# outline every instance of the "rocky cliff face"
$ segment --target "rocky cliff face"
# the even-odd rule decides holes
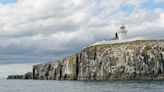
[[[54,80],[136,80],[141,79],[145,80],[154,79],[164,79],[164,41],[134,41],[132,42],[131,42],[115,44],[99,45],[86,48],[79,53],[76,54],[57,61],[45,64],[41,64],[33,66],[33,79]]]

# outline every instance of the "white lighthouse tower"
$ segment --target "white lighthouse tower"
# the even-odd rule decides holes
[[[119,40],[123,40],[127,38],[127,31],[125,26],[123,25],[121,25],[119,30],[118,33],[118,38]]]

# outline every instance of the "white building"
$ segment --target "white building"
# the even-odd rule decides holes
[[[135,41],[140,40],[159,40],[161,39],[154,38],[147,36],[140,37],[128,38],[127,35],[127,30],[125,26],[123,25],[121,26],[120,27],[120,28],[117,32],[115,36],[115,38],[108,40],[98,41],[98,42],[91,44],[93,45],[88,46],[88,47],[97,45],[101,45],[106,44],[104,45],[108,44],[111,44],[122,43]]]
[[[119,30],[118,33],[118,39],[121,40],[127,39],[127,31],[125,26],[123,25],[122,25]]]

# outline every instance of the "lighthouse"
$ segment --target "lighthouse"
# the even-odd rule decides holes
[[[119,40],[123,40],[127,38],[127,31],[125,25],[121,25],[119,30],[118,31],[118,38]]]

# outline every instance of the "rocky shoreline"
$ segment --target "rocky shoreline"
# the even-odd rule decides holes
[[[84,49],[80,52],[71,56],[63,58],[62,60],[58,60],[56,61],[43,64],[34,65],[33,67],[33,71],[24,75],[11,75],[6,79],[25,79],[46,80],[163,80],[164,78],[164,42],[163,40],[159,41],[155,40],[147,40],[143,41],[141,40],[139,41],[127,42],[123,43],[111,44],[107,44],[99,45],[88,47]]]
[[[33,79],[33,73],[31,72],[29,72],[23,75],[10,75],[6,78],[9,79]]]

